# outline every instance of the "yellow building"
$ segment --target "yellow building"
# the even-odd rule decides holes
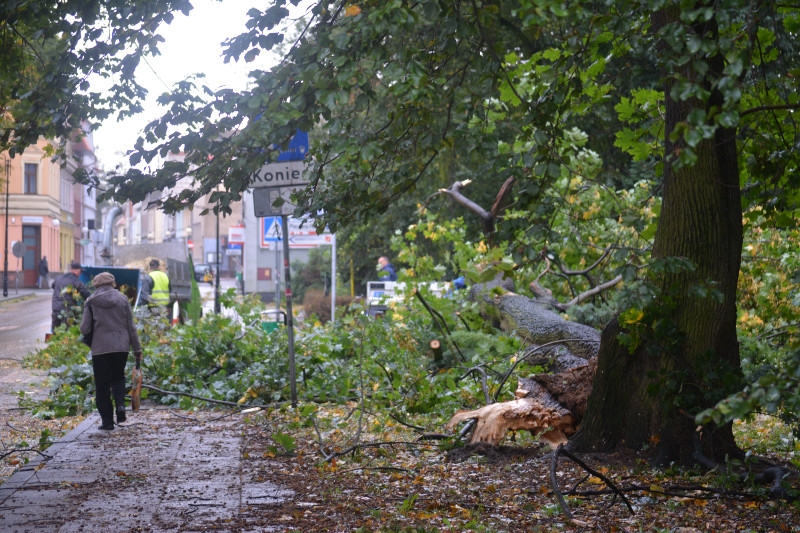
[[[83,261],[81,243],[82,219],[86,218],[83,194],[85,187],[76,185],[72,178],[74,170],[83,164],[81,161],[63,166],[53,161],[46,151],[49,141],[41,139],[36,144],[29,147],[21,154],[9,159],[7,152],[0,155],[0,166],[3,196],[0,200],[0,238],[4,245],[2,250],[4,274],[7,270],[9,288],[36,287],[39,282],[39,264],[42,258],[46,258],[52,279],[53,275],[65,271],[72,260]],[[82,141],[76,144],[91,146],[91,141]],[[70,146],[70,155],[75,147]],[[13,253],[19,251],[19,257]]]

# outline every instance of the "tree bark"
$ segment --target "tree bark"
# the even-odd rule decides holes
[[[718,461],[738,452],[730,426],[707,428],[695,435],[694,414],[712,406],[734,388],[741,379],[740,360],[736,329],[736,290],[742,250],[742,220],[735,130],[718,128],[714,138],[704,140],[694,147],[697,159],[692,166],[675,164],[687,146],[670,140],[669,134],[686,121],[692,110],[702,106],[708,113],[722,105],[722,97],[708,81],[722,73],[723,57],[706,58],[709,69],[704,79],[697,81],[711,90],[711,97],[705,102],[694,100],[675,101],[670,96],[671,84],[666,85],[666,156],[662,209],[653,249],[653,258],[687,258],[696,268],[658,275],[653,279],[662,295],[650,311],[674,328],[670,334],[655,334],[632,352],[619,343],[619,334],[627,329],[617,321],[610,323],[603,332],[596,377],[583,424],[568,446],[574,451],[608,450],[621,444],[637,449],[645,445],[656,445],[657,462],[691,464],[698,451]],[[693,29],[701,36],[716,35],[716,24],[713,19]],[[675,20],[673,13],[660,12],[654,19],[655,29]],[[721,295],[721,299],[699,295],[696,288],[709,285]],[[688,68],[680,74],[690,79],[698,75]]]

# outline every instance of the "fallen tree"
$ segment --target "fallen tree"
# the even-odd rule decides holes
[[[530,287],[533,299],[516,293],[513,280],[500,276],[489,282],[475,285],[470,290],[469,298],[491,308],[485,317],[491,320],[499,315],[496,325],[505,331],[516,335],[528,345],[520,359],[548,368],[549,373],[519,378],[514,400],[489,404],[479,409],[457,411],[445,427],[450,430],[466,420],[476,420],[470,442],[497,445],[510,430],[529,430],[554,448],[566,442],[576,431],[585,412],[597,366],[596,359],[600,342],[600,332],[590,326],[566,320],[554,310],[563,311],[618,284],[622,280],[620,276],[603,283],[594,283],[588,274],[605,260],[611,249],[607,249],[589,268],[580,271],[566,270],[559,265],[559,275],[563,277],[579,276],[589,279],[591,288],[564,305],[538,283],[543,275],[551,271],[552,263],[545,255],[541,256],[548,266]],[[491,210],[486,210],[464,196],[462,190],[470,181],[456,182],[450,188],[439,190],[483,220],[486,239],[492,241],[495,220],[501,216],[514,181],[510,179],[503,185]]]
[[[504,285],[501,279],[474,289],[471,296],[479,298],[499,312],[501,328],[522,338],[529,345],[521,358],[547,367],[551,373],[519,378],[514,400],[489,404],[479,409],[458,411],[445,426],[450,430],[465,420],[477,420],[469,443],[486,443],[497,446],[509,430],[527,430],[540,435],[539,439],[554,448],[566,442],[575,432],[586,410],[587,401],[597,366],[596,358],[600,341],[600,333],[592,327],[566,320],[539,301],[511,292],[491,296],[488,289]]]

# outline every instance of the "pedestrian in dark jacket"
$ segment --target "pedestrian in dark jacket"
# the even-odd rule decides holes
[[[68,272],[56,278],[53,284],[52,309],[52,319],[51,328],[54,333],[56,328],[63,324],[71,325],[74,321],[75,313],[73,309],[78,303],[77,299],[78,295],[84,300],[88,298],[91,293],[80,280],[81,266],[79,262],[72,262]]]
[[[378,260],[379,278],[384,281],[397,281],[397,275],[394,266],[390,262],[387,257],[381,256]]]
[[[40,261],[38,266],[39,278],[39,288],[44,289],[48,288],[49,284],[49,278],[48,280],[49,271],[49,267],[46,256],[43,256]]]
[[[92,283],[96,291],[86,300],[80,331],[85,336],[92,334],[91,351],[96,393],[96,405],[102,421],[101,430],[113,430],[115,412],[118,424],[126,421],[125,404],[125,369],[129,351],[133,350],[137,364],[141,364],[142,348],[135,328],[131,307],[127,297],[115,289],[115,278],[111,273],[101,272],[95,276]]]

